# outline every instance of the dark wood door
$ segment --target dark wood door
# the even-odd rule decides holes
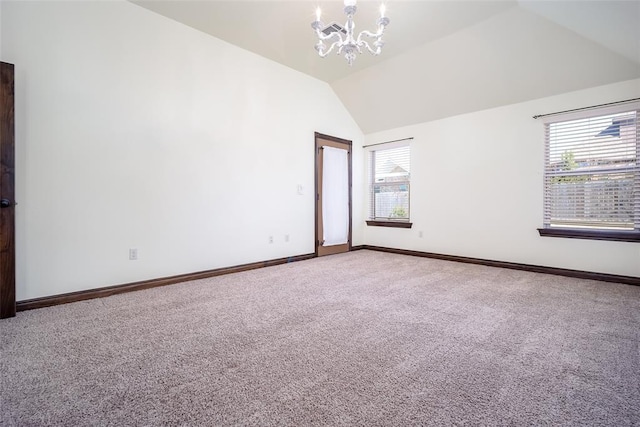
[[[316,133],[315,138],[316,168],[316,256],[322,256],[345,252],[351,250],[352,212],[352,196],[351,192],[352,182],[352,169],[351,150],[352,142],[350,141],[322,134]],[[347,242],[343,244],[326,245],[324,240],[323,207],[323,197],[324,193],[323,184],[323,151],[324,147],[331,147],[347,151],[348,171],[348,177],[344,185],[348,187],[348,219],[348,233]]]
[[[14,65],[0,62],[0,318],[14,317],[16,312],[15,287],[15,231],[14,168],[15,131],[14,118]]]

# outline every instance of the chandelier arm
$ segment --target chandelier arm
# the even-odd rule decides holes
[[[381,40],[385,29],[385,25],[379,25],[378,30],[375,34],[367,30],[364,30],[359,33],[357,39],[357,46],[364,46],[372,55],[376,56],[380,54],[384,44]],[[363,36],[364,36],[376,39],[374,45],[377,49],[373,50],[366,40],[363,40]]]
[[[384,31],[384,27],[380,27],[378,31],[375,33],[373,33],[367,30],[364,30],[360,32],[357,38],[357,43],[359,44],[363,42],[362,37],[365,36],[378,39],[383,35]]]
[[[320,57],[324,58],[333,51],[335,47],[342,44],[343,42],[342,36],[338,32],[333,32],[327,35],[323,34],[320,29],[324,25],[319,21],[317,21],[312,24],[313,29],[314,28],[319,41],[316,45],[316,49]],[[325,46],[323,42],[324,41],[334,38],[334,36],[339,39],[335,41],[330,45],[329,49],[325,50]]]
[[[319,55],[319,56],[323,58],[327,56],[333,51],[335,47],[341,45],[341,41],[337,41],[333,43],[332,43],[329,48],[325,51],[318,51]],[[342,48],[342,47],[342,45],[338,51],[339,54]]]
[[[363,40],[359,42],[358,47],[358,48],[361,53],[360,46],[364,46],[372,55],[376,56],[380,54],[381,52],[381,46],[377,46],[377,49],[375,50],[372,49],[367,41]]]

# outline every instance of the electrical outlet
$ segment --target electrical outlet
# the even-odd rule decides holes
[[[273,244],[274,243],[274,239],[273,236],[269,236],[269,240],[268,238],[269,244]]]
[[[417,237],[422,238],[423,238],[423,231],[419,231],[419,236]]]
[[[138,258],[138,252],[137,248],[132,248],[130,249],[129,250],[129,260],[137,260]]]
[[[290,238],[289,234],[286,234],[284,237],[284,241],[287,242],[289,242],[289,238]]]

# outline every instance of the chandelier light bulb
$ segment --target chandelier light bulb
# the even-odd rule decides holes
[[[356,0],[344,0],[344,5],[347,7],[351,6],[355,6],[356,4]]]
[[[384,4],[384,3],[380,5],[380,14],[381,18],[384,18],[386,10],[386,8]]]
[[[321,11],[320,7],[317,7],[316,10],[316,21],[320,21],[321,15]]]

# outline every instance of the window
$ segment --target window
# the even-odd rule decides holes
[[[628,106],[626,110],[593,112],[561,121],[545,123],[544,217],[544,228],[539,230],[541,235],[627,241],[640,241],[640,148],[638,128],[639,111]]]
[[[410,147],[405,141],[402,145],[392,144],[383,144],[370,151],[369,186],[370,190],[369,209],[369,218],[368,225],[386,226],[407,228],[411,228],[410,217]]]

